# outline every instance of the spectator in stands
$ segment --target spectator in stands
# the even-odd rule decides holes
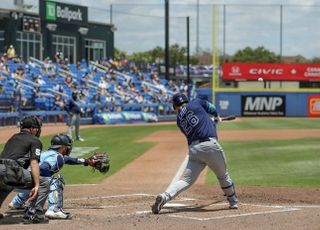
[[[48,57],[44,60],[44,64],[45,74],[49,76],[49,77],[53,77],[55,75],[56,69],[55,65],[53,65],[53,64],[49,57]]]
[[[37,76],[37,77],[35,81],[35,83],[39,85],[40,86],[47,84],[46,83],[42,78],[42,76],[41,75]]]
[[[56,94],[55,96],[54,103],[54,109],[57,110],[63,110],[65,107],[65,103],[61,95],[60,94]]]
[[[89,73],[87,72],[84,74],[83,75],[80,82],[81,83],[81,87],[87,87],[87,82],[89,78]]]
[[[63,53],[61,52],[56,52],[55,57],[54,55],[55,61],[56,63],[61,64],[61,63],[63,60]]]
[[[83,70],[83,68],[80,62],[78,61],[76,65],[76,66],[79,71]]]
[[[73,83],[73,77],[69,74],[64,78],[64,82],[70,89],[72,87]]]
[[[68,102],[66,106],[66,110],[68,113],[68,125],[69,127],[68,132],[70,137],[72,138],[72,134],[73,126],[75,126],[75,132],[76,140],[80,141],[84,141],[84,139],[80,137],[80,117],[81,111],[79,93],[78,91],[74,91],[72,94],[72,97]]]
[[[106,90],[108,86],[108,85],[102,77],[101,79],[98,86],[99,87],[98,91],[99,90],[103,96],[104,95],[106,94]]]
[[[10,45],[7,51],[7,53],[8,59],[12,60],[13,59],[16,57],[16,52],[14,47],[12,46],[14,45]]]
[[[14,72],[13,74],[13,78],[18,79],[25,79],[25,73],[23,67],[19,66]]]
[[[175,92],[179,92],[179,88],[173,80],[171,80],[168,82],[168,86],[167,86],[171,91]]]
[[[3,85],[3,84],[0,83],[0,95],[6,95],[5,89]]]
[[[58,91],[56,92],[64,93],[64,90],[61,84],[59,83],[57,83],[53,88],[53,90]]]

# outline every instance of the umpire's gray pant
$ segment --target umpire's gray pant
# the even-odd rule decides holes
[[[38,195],[30,204],[30,208],[31,207],[42,212],[43,212],[43,208],[47,198],[49,190],[49,185],[48,180],[44,177],[40,177],[40,182],[39,186]],[[15,189],[21,189],[21,187],[9,186],[3,183],[3,176],[5,175],[6,171],[6,167],[4,164],[0,164],[0,206],[1,208],[2,204],[9,194]],[[26,169],[23,169],[23,172],[25,180],[27,187],[23,187],[22,189],[30,190],[33,188],[34,184],[31,172]]]

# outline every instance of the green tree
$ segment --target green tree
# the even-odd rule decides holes
[[[274,63],[279,61],[279,55],[278,57],[275,53],[268,50],[261,46],[254,49],[250,48],[252,47],[247,47],[242,50],[238,50],[235,54],[235,55],[230,58],[230,61],[233,62],[251,62],[270,63]]]
[[[126,53],[125,52],[120,50],[116,48],[114,48],[114,56],[117,57],[122,57],[126,56]]]
[[[165,52],[163,48],[158,46],[153,49],[148,51],[142,52],[133,53],[133,54],[128,56],[128,60],[133,61],[137,63],[153,63],[157,61],[155,60],[164,60],[165,56]],[[175,66],[179,64],[184,64],[184,66],[187,62],[186,57],[186,51],[187,51],[186,47],[181,47],[177,44],[174,44],[169,47],[170,59],[170,64],[171,66]],[[197,58],[198,57],[191,56],[190,61],[191,64],[196,64],[199,62]]]

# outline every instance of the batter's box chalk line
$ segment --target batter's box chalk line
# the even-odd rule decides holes
[[[256,204],[252,204],[240,203],[241,205],[258,207],[271,208],[275,210],[262,211],[245,213],[237,214],[229,214],[220,216],[210,217],[204,217],[204,218],[192,216],[185,216],[177,214],[169,214],[167,215],[174,218],[185,219],[203,221],[214,220],[230,218],[234,218],[248,216],[262,215],[275,213],[288,212],[296,211],[301,210],[300,208],[284,206],[278,206],[280,205],[274,206],[262,205]],[[220,203],[218,204],[213,204],[209,206],[214,206],[229,205],[226,203]],[[240,210],[242,209],[237,209]]]

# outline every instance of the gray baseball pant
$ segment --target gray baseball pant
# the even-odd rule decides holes
[[[210,141],[202,142],[199,143],[198,141],[192,143],[189,147],[189,159],[185,170],[183,174],[179,180],[169,185],[164,194],[167,196],[167,201],[173,199],[183,191],[189,188],[196,180],[206,165],[214,172],[218,180],[223,191],[228,198],[234,196],[234,200],[236,197],[235,191],[232,180],[228,174],[226,160],[224,152],[217,139],[215,138],[210,138]]]

